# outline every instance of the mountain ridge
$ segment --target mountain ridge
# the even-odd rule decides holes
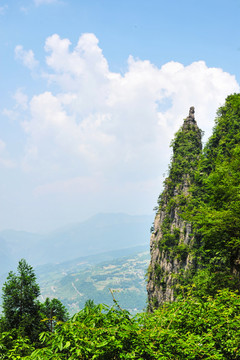
[[[82,222],[71,224],[63,229],[61,228],[47,234],[39,234],[22,231],[6,230],[0,231],[0,243],[1,247],[0,256],[0,275],[5,273],[16,267],[17,263],[23,257],[34,267],[48,263],[59,263],[83,256],[93,255],[102,252],[141,245],[148,244],[148,239],[149,231],[152,221],[152,216],[148,215],[129,215],[122,213],[98,214]]]

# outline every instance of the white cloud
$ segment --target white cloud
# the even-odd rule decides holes
[[[19,119],[21,115],[21,110],[26,111],[28,108],[28,96],[24,93],[23,92],[21,88],[19,88],[19,90],[18,88],[13,96],[12,96],[15,101],[15,105],[14,105],[13,109],[9,109],[5,108],[2,110],[2,114],[7,117],[12,121],[14,121],[19,120]]]
[[[29,118],[23,125],[28,140],[24,162],[24,166],[29,169],[37,169],[41,172],[57,178],[57,174],[62,174],[63,178],[85,178],[92,177],[94,184],[99,179],[113,189],[119,189],[123,183],[136,184],[144,184],[155,183],[154,179],[158,178],[166,170],[169,159],[169,142],[187,115],[190,106],[196,106],[196,119],[200,127],[209,135],[212,127],[216,111],[228,94],[239,91],[239,86],[233,76],[218,68],[208,68],[204,61],[198,61],[186,66],[180,63],[172,61],[159,68],[147,60],[137,60],[130,56],[128,60],[128,69],[125,74],[114,73],[109,70],[107,59],[105,58],[94,34],[82,34],[75,48],[70,48],[71,43],[69,39],[62,39],[56,34],[46,39],[45,49],[47,53],[46,62],[50,69],[45,76],[58,92],[49,91],[33,96],[29,104],[30,113]],[[27,99],[19,93],[16,99],[21,105],[27,104]],[[18,53],[25,54],[21,46]],[[132,185],[124,188],[133,189]]]
[[[21,45],[17,45],[15,48],[15,54],[16,58],[23,62],[23,64],[27,67],[32,70],[38,65],[38,61],[35,59],[34,54],[32,50],[27,50],[29,51],[24,50],[22,46]]]
[[[24,110],[27,110],[28,106],[28,96],[23,92],[21,88],[18,88],[13,97],[15,99],[16,103],[15,107],[17,108],[19,107]]]
[[[5,108],[4,108],[2,112],[2,114],[8,118],[12,121],[15,121],[19,119],[19,111],[9,109]]]

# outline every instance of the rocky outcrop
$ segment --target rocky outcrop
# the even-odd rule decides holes
[[[194,114],[194,107],[191,107],[188,116],[184,121],[183,125],[177,133],[172,143],[173,153],[172,161],[169,168],[169,177],[165,180],[163,193],[159,197],[158,204],[158,208],[154,222],[150,243],[150,247],[151,259],[148,271],[148,282],[147,287],[148,295],[149,309],[152,310],[157,307],[162,303],[168,301],[174,301],[176,294],[181,282],[180,279],[187,275],[196,267],[195,256],[196,239],[192,233],[192,225],[185,220],[184,214],[189,196],[189,188],[193,181],[195,168],[202,149],[201,137],[202,133],[197,125]]]

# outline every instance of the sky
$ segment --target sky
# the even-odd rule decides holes
[[[195,115],[198,125],[205,132],[204,143],[211,133],[217,109],[229,94],[239,92],[240,76],[240,0],[180,0],[15,0],[0,0],[0,217],[0,230],[7,229],[46,232],[71,223],[82,221],[97,213],[122,212],[132,215],[153,214],[171,156],[170,142],[188,114],[189,106],[195,106]]]

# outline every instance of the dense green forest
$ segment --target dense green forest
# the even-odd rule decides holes
[[[187,195],[179,200],[181,217],[192,224],[194,236],[198,241],[192,250],[197,263],[195,270],[178,279],[178,295],[175,302],[162,303],[152,312],[144,312],[133,317],[117,301],[117,294],[113,293],[113,306],[95,305],[91,300],[87,301],[84,308],[70,319],[65,309],[57,299],[47,300],[42,304],[38,301],[40,292],[33,269],[23,260],[19,261],[18,274],[10,273],[3,287],[3,312],[0,324],[0,359],[100,359],[140,359],[145,360],[166,359],[212,359],[216,360],[225,359],[234,360],[240,359],[240,296],[239,291],[240,255],[240,94],[229,95],[223,106],[218,110],[212,135],[203,149],[197,148],[197,156],[192,159],[194,166],[183,158],[190,140],[182,138],[182,133],[177,133],[173,145],[182,149],[182,158],[175,160],[169,178],[176,183],[188,166],[191,177],[191,188]]]
[[[195,250],[198,262],[198,268],[195,275],[188,278],[188,282],[193,285],[197,296],[215,295],[217,290],[226,288],[238,291],[240,287],[239,279],[240,271],[240,185],[240,94],[235,94],[228,97],[224,105],[218,109],[212,136],[209,139],[204,148],[194,175],[194,180],[190,196],[182,216],[191,221],[193,225],[195,236],[198,240],[198,248]]]

